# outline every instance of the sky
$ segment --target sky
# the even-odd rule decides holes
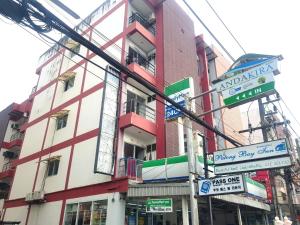
[[[293,128],[300,134],[300,125],[296,122],[300,121],[299,89],[300,79],[298,73],[298,61],[300,49],[299,41],[300,39],[300,33],[297,29],[298,25],[296,21],[300,21],[300,2],[295,0],[288,0],[284,1],[276,0],[253,0],[249,1],[243,0],[207,0],[213,7],[241,44],[247,53],[255,53],[277,55],[281,54],[285,58],[280,63],[280,68],[281,74],[275,77],[276,84],[276,88],[289,108],[292,112],[297,121],[294,118],[282,104],[284,113],[287,118],[291,120]],[[0,60],[1,64],[0,85],[0,111],[13,102],[19,103],[25,100],[29,95],[32,88],[36,85],[38,77],[35,72],[39,56],[50,47],[34,37],[12,22],[7,20],[0,16]],[[231,54],[236,59],[244,53],[233,40],[209,7],[205,0],[186,0],[219,40]],[[64,0],[63,2],[69,6],[83,18],[101,4],[102,0],[75,0],[77,1]],[[218,47],[216,43],[195,18],[191,14],[191,18],[195,21],[195,34],[204,34],[205,39],[208,44],[213,44]],[[52,10],[47,1],[43,0],[47,9]],[[185,10],[186,8],[181,0],[176,0]]]

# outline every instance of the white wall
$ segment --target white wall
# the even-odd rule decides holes
[[[108,40],[112,39],[113,38],[117,35],[121,33],[123,31],[124,17],[125,10],[125,6],[124,4],[120,7],[108,17],[95,27],[95,28],[105,36],[106,36]],[[102,38],[96,34],[93,34],[93,40],[100,44],[101,46],[107,42],[108,41],[103,38]]]
[[[43,157],[42,156],[42,160],[46,160],[48,158],[56,156],[60,156],[60,159],[58,171],[57,175],[51,176],[48,177],[45,173],[46,173],[47,166],[47,162],[46,161],[42,162],[40,166],[35,189],[37,191],[42,189],[42,185],[43,179],[45,179],[44,188],[45,193],[50,193],[59,191],[64,190],[65,185],[68,166],[70,154],[71,147],[66,147],[68,148],[65,148],[50,154]]]
[[[67,123],[66,127],[56,130],[56,123],[57,119],[55,118],[50,118],[49,126],[45,144],[45,148],[52,146],[67,140],[73,138],[74,130],[78,107],[78,102],[77,102],[63,109],[65,110],[69,110],[68,115]]]
[[[79,143],[75,145],[74,150],[71,170],[69,184],[69,188],[73,188],[83,186],[100,183],[112,180],[110,176],[108,176],[94,173],[94,165],[96,149],[97,137],[96,137],[80,143]]]
[[[28,206],[20,206],[22,207],[18,207],[10,208],[6,209],[5,217],[4,218],[5,221],[21,221],[20,225],[25,225],[26,218],[28,210]]]
[[[58,201],[54,202],[50,202],[45,204],[36,205],[32,205],[31,207],[30,214],[28,222],[29,225],[58,225],[59,223],[60,216],[62,204],[62,201]]]
[[[103,89],[101,89],[86,97],[82,100],[78,126],[77,135],[77,136],[87,132],[95,129],[99,127],[100,114],[102,99],[102,95]]]
[[[13,184],[11,188],[10,199],[12,199],[25,198],[26,194],[32,192],[33,182],[34,184],[35,173],[38,163],[38,159],[25,163],[18,166],[17,166]]]
[[[27,128],[25,137],[23,142],[22,149],[20,153],[20,158],[30,155],[41,150],[42,144],[47,123],[47,119],[45,119],[40,122],[28,128]]]
[[[54,92],[55,88],[55,83],[48,88],[36,96],[35,96],[32,108],[30,115],[29,122],[30,122],[46,113],[50,110]]]

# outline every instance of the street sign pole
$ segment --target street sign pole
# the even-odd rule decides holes
[[[185,121],[185,125],[187,129],[187,150],[188,160],[189,176],[190,196],[191,219],[192,225],[199,225],[198,209],[198,205],[197,200],[195,197],[196,194],[195,189],[195,185],[194,183],[196,170],[195,169],[195,156],[193,148],[193,139],[192,128],[192,124],[191,120],[187,117],[183,120]],[[189,111],[191,109],[190,102],[187,98],[186,101],[186,107]]]

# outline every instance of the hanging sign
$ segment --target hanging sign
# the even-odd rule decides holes
[[[194,95],[194,91],[193,78],[189,77],[174,83],[166,87],[164,93],[170,98],[183,107],[185,107],[186,103],[185,102],[185,97],[193,97]],[[182,112],[175,107],[170,104],[171,103],[166,102],[165,113],[165,118],[168,120],[175,119],[182,116]]]
[[[173,210],[173,203],[171,198],[168,198],[164,199],[148,199],[146,202],[146,212],[153,213],[161,213],[172,212]]]
[[[245,146],[219,151],[217,151],[213,153],[214,157],[214,164],[216,165],[230,163],[234,163],[243,161],[260,159],[273,157],[280,156],[288,155],[288,151],[287,144],[284,138],[279,140],[271,141],[262,143]]]
[[[198,184],[199,184],[199,195],[202,196],[217,195],[235,193],[242,193],[246,191],[244,177],[241,175],[234,175],[230,176],[227,176],[215,178],[200,180]]]
[[[215,84],[214,87],[216,91],[222,94],[223,98],[224,104],[231,107],[245,103],[256,99],[260,97],[264,94],[269,94],[274,92],[275,84],[273,75],[278,73],[277,63],[279,58],[275,58],[266,61],[245,71],[241,69],[234,75]]]

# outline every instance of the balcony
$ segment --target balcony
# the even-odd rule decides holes
[[[152,35],[156,36],[155,35],[156,33],[155,23],[151,23],[139,14],[137,13],[133,13],[129,18],[129,19],[128,23],[131,24],[135,22],[139,22],[142,26],[152,33]]]
[[[142,174],[143,160],[141,160],[133,158],[129,157],[131,158],[121,158],[119,161],[118,177],[126,177],[132,180],[134,180],[140,182],[142,181]]]
[[[134,99],[132,99],[129,101],[124,103],[124,110],[123,108],[124,115],[122,115],[119,119],[119,123],[120,129],[124,129],[127,133],[134,136],[138,136],[141,140],[147,140],[152,139],[155,135],[156,137],[156,126],[155,122],[156,118],[155,114],[155,110],[143,103],[139,102]]]
[[[4,179],[5,178],[13,177],[14,173],[14,169],[12,165],[12,162],[14,161],[10,161],[6,163],[5,163],[2,168],[2,172],[0,172],[0,180]]]
[[[10,142],[2,142],[2,148],[9,149],[15,150],[13,149],[18,148],[22,146],[24,134],[20,132],[15,132],[17,133],[12,134],[10,138]]]
[[[127,29],[127,31],[128,39],[144,52],[148,53],[154,50],[156,45],[155,34],[155,24],[151,24],[145,19],[137,13],[133,13],[129,18],[129,25]]]

